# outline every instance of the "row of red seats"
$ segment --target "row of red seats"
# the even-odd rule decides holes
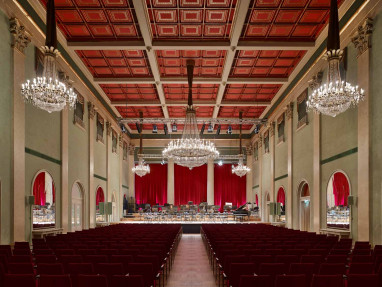
[[[46,285],[53,280],[55,276],[69,278],[69,280],[63,278],[62,282],[70,282],[70,286],[91,286],[89,285],[78,285],[79,275],[88,275],[86,280],[96,280],[102,287],[113,286],[115,280],[122,282],[134,280],[138,276],[142,279],[143,287],[148,287],[163,284],[172,265],[176,248],[181,236],[181,230],[180,225],[170,225],[158,227],[158,225],[142,225],[122,224],[49,237],[44,240],[33,240],[33,249],[31,250],[28,243],[16,242],[13,250],[8,246],[0,246],[0,283],[4,282],[5,286],[11,286],[14,279],[16,286],[33,286],[27,285],[31,282],[30,277],[38,285],[58,287],[54,284]],[[17,280],[26,280],[23,285],[17,285]],[[107,285],[102,284],[104,276]],[[53,275],[52,279],[42,279],[42,277],[49,278]]]
[[[202,225],[202,235],[213,271],[219,286],[228,284],[233,287],[255,286],[248,284],[240,285],[241,276],[258,277],[253,275],[270,276],[271,284],[275,287],[277,276],[285,276],[284,280],[292,280],[293,276],[304,275],[304,287],[312,285],[314,276],[340,276],[342,285],[342,277],[358,275],[363,275],[378,278],[378,270],[382,260],[381,245],[372,250],[369,242],[356,242],[353,248],[351,239],[345,239],[339,240],[335,237],[329,237],[312,233],[260,224],[231,225]]]

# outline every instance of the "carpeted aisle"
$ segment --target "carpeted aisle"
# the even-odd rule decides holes
[[[178,247],[173,268],[168,279],[166,286],[169,287],[187,287],[191,286],[208,287],[216,287],[216,286],[213,274],[209,264],[207,254],[200,234],[183,234],[182,238]]]

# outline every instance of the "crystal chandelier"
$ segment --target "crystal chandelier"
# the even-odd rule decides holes
[[[132,172],[141,177],[145,176],[146,174],[150,173],[150,168],[148,164],[145,164],[143,156],[142,139],[142,129],[143,125],[142,124],[142,120],[141,120],[140,127],[140,132],[139,130],[140,138],[140,147],[138,157],[138,164],[132,168]],[[140,110],[139,115],[140,113],[140,118],[142,119],[143,118],[143,114]]]
[[[213,143],[207,140],[200,139],[199,131],[198,131],[196,115],[192,100],[192,87],[194,64],[196,63],[192,60],[187,60],[187,69],[189,89],[188,98],[188,102],[184,127],[181,139],[172,140],[162,152],[163,157],[173,159],[176,164],[187,167],[190,169],[200,166],[207,163],[208,159],[215,159],[220,155]]]
[[[243,157],[244,157],[242,153],[242,125],[240,121],[240,133],[239,136],[240,140],[239,161],[237,166],[232,165],[232,173],[235,174],[240,177],[245,176],[249,171],[250,173],[250,168],[246,166],[243,162]],[[241,112],[240,110],[239,115],[240,120],[242,119],[242,110]]]
[[[331,4],[329,25],[328,34],[327,51],[324,56],[323,59],[328,61],[328,65],[327,82],[312,93],[307,102],[307,106],[308,110],[312,110],[315,112],[320,113],[334,117],[345,111],[351,106],[356,106],[364,97],[364,92],[363,90],[344,81],[341,78],[339,65],[343,52],[340,48],[340,42],[337,1],[335,0],[331,0]]]
[[[25,101],[33,104],[33,105],[50,113],[53,112],[60,111],[67,106],[73,109],[76,103],[77,96],[72,88],[67,88],[65,84],[60,81],[57,72],[56,63],[56,59],[59,53],[57,49],[57,43],[56,26],[54,0],[48,0],[47,7],[47,32],[45,46],[41,47],[41,49],[44,54],[43,64],[44,66],[42,77],[35,78],[31,81],[28,80],[26,83],[22,84],[21,94]]]

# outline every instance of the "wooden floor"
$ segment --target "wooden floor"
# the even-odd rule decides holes
[[[166,287],[184,287],[188,286],[209,287],[216,287],[216,286],[213,274],[209,264],[207,254],[200,234],[183,234],[182,238],[179,245],[175,259],[174,265],[169,277]]]

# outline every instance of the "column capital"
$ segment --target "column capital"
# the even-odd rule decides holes
[[[31,41],[31,35],[26,31],[25,27],[21,24],[17,18],[11,18],[9,22],[10,22],[10,32],[12,36],[11,42],[11,46],[19,51],[24,54],[25,49]]]
[[[112,129],[111,122],[107,121],[106,122],[106,128],[107,136],[110,136],[111,134]]]
[[[286,118],[289,120],[293,118],[293,102],[289,103],[286,107]]]
[[[121,134],[120,133],[118,138],[119,144],[119,145],[122,149],[123,145],[123,135]]]
[[[251,156],[253,153],[253,146],[254,145],[250,144],[246,146],[246,154],[247,156]]]
[[[90,101],[87,103],[88,107],[88,115],[89,119],[94,119],[96,113],[95,109],[95,105],[91,102]]]
[[[364,22],[360,25],[359,24],[358,29],[354,37],[351,39],[353,43],[358,51],[357,57],[358,57],[363,53],[370,48],[371,48],[371,37],[373,26],[373,20],[370,18],[366,18]]]
[[[274,122],[270,122],[269,125],[269,132],[271,137],[275,135],[275,124]]]
[[[262,147],[263,141],[263,137],[260,135],[259,134],[258,147],[261,148]]]
[[[135,145],[129,144],[128,149],[129,155],[134,155],[135,147]]]
[[[312,76],[311,80],[308,81],[309,87],[310,89],[315,90],[320,87],[321,83],[322,83],[323,73],[323,72],[319,71],[321,72],[317,72],[316,74]]]

